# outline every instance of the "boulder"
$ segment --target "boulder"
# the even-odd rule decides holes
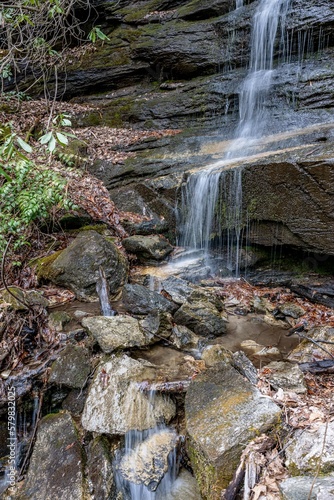
[[[94,379],[90,387],[82,417],[82,424],[85,429],[95,433],[116,435],[123,434],[132,429],[143,430],[155,427],[157,420],[163,419],[167,422],[175,415],[175,405],[169,398],[156,395],[151,401],[138,387],[138,383],[148,378],[152,380],[155,375],[155,371],[141,363],[123,354],[120,358],[113,355],[108,362],[99,364]]]
[[[173,250],[173,248],[166,239],[158,235],[144,236],[139,235],[135,235],[124,239],[121,243],[128,252],[134,254],[138,257],[139,262],[161,261],[167,257]]]
[[[58,356],[52,365],[49,380],[50,383],[54,383],[60,385],[64,385],[68,387],[80,389],[85,385],[90,372],[90,363],[89,352],[87,348],[70,344],[69,343],[61,353]]]
[[[79,300],[96,300],[97,296],[96,291],[96,284],[99,279],[99,267],[103,268],[112,295],[117,294],[126,281],[128,270],[127,262],[124,256],[119,250],[116,245],[106,238],[93,230],[88,230],[80,233],[76,238],[66,249],[62,251],[40,260],[37,266],[37,270],[39,278],[49,280],[58,285],[71,289]]]
[[[314,476],[299,476],[286,479],[279,483],[279,488],[283,498],[283,500],[304,500],[310,498],[310,500],[334,500],[334,474],[330,474],[330,475],[314,478]],[[312,497],[309,496],[312,490]]]
[[[182,305],[190,296],[194,291],[194,287],[190,286],[186,280],[172,276],[171,276],[161,282],[161,286],[163,290],[167,293],[176,304]]]
[[[292,391],[298,394],[303,394],[307,392],[307,388],[305,383],[303,374],[298,365],[288,362],[280,361],[282,362],[271,362],[265,367],[271,371],[265,373],[268,373],[267,378],[274,389],[277,390],[280,388],[284,391]]]
[[[231,365],[218,365],[197,376],[191,383],[186,395],[185,410],[186,426],[189,440],[188,445],[188,450],[192,465],[203,497],[210,500],[217,500],[221,498],[221,492],[229,484],[238,465],[242,451],[247,444],[260,433],[266,432],[280,420],[280,408],[243,377]]]
[[[311,430],[299,429],[294,433],[292,441],[286,448],[286,465],[292,475],[307,474],[314,474],[319,469],[320,473],[325,474],[334,471],[334,458],[333,454],[334,438],[334,421],[327,424],[322,424],[315,430]]]
[[[179,325],[184,325],[199,335],[206,336],[213,335],[217,336],[226,333],[227,324],[227,320],[223,315],[211,302],[202,300],[203,301],[187,302],[182,305],[174,315],[174,322]]]
[[[146,336],[150,339],[152,343],[156,340],[163,338],[167,339],[171,336],[173,327],[173,319],[171,314],[167,312],[160,312],[156,311],[151,313],[150,313],[143,319],[139,321],[140,326]]]
[[[146,439],[140,443],[130,452],[123,457],[117,469],[125,480],[129,481],[135,484],[143,484],[151,491],[155,491],[168,469],[168,456],[175,448],[177,441],[177,436],[174,432],[164,429],[159,432],[155,432]]]
[[[179,349],[185,348],[190,349],[198,349],[198,344],[200,340],[200,337],[190,330],[190,329],[183,325],[174,325],[172,332],[172,340],[175,346]]]
[[[305,309],[300,306],[299,305],[292,302],[287,302],[277,308],[279,309],[279,310],[283,315],[291,317],[295,319],[297,319],[305,314]]]
[[[218,364],[222,363],[229,364],[233,363],[233,357],[232,352],[228,350],[218,343],[214,345],[210,345],[205,348],[202,352],[201,357],[204,361],[207,367],[212,367]]]
[[[96,316],[83,318],[82,324],[94,338],[98,343],[101,349],[106,353],[110,353],[118,349],[125,349],[131,347],[139,347],[144,346],[150,343],[147,335],[145,335],[141,328],[137,319],[124,315],[120,315],[112,317]]]
[[[124,286],[123,293],[123,303],[126,310],[132,314],[147,314],[158,311],[161,312],[173,312],[177,306],[158,293],[147,289],[146,287],[139,285],[131,285],[129,284]]]
[[[66,412],[47,415],[40,422],[38,426],[37,438],[34,447],[27,475],[22,490],[19,495],[20,500],[52,500],[56,499],[81,500],[87,500],[87,488],[84,477],[84,469],[83,450],[80,443],[78,433],[70,414]]]
[[[112,457],[110,451],[110,445],[107,439],[103,436],[98,436],[89,443],[87,453],[87,463],[86,468],[87,476],[90,487],[90,494],[95,498],[99,500],[109,500],[115,492],[115,487],[113,474]]]
[[[177,478],[172,485],[170,490],[165,494],[159,495],[159,500],[203,500],[199,490],[197,482],[193,475],[186,469],[182,469]]]

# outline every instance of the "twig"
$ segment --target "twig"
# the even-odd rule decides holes
[[[325,341],[319,340],[321,341],[316,341],[310,337],[299,332],[293,332],[295,333],[301,338],[303,338],[314,344],[329,355],[333,360],[334,358],[333,354],[329,351],[320,345],[319,342],[332,343],[330,342]]]
[[[3,282],[4,287],[9,294],[15,299],[27,308],[33,311],[33,310],[32,306],[27,303],[14,294],[9,288],[6,282],[5,277],[5,263],[6,255],[12,239],[12,236],[10,236],[5,249],[2,257],[1,272],[2,284]]]

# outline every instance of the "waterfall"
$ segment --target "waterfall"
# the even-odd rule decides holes
[[[111,317],[115,315],[115,310],[114,312],[110,304],[109,289],[108,283],[106,279],[105,273],[101,266],[99,269],[99,278],[96,284],[96,289],[99,299],[101,311],[103,316]]]
[[[236,0],[236,9],[237,9],[243,6],[243,0]]]
[[[243,222],[242,217],[242,171],[241,167],[234,169],[232,175],[227,162],[217,163],[189,176],[182,192],[180,223],[180,235],[179,242],[181,246],[202,250],[206,259],[216,234],[220,239],[222,255],[227,257],[227,266],[234,267],[237,277],[239,273],[239,255]],[[249,154],[249,149],[263,134],[267,121],[265,101],[272,82],[275,43],[279,26],[283,29],[290,0],[260,0],[254,15],[251,39],[251,47],[248,73],[241,86],[239,94],[239,122],[235,134],[235,138],[225,156],[226,160]],[[222,228],[227,233],[226,242],[222,241]],[[244,2],[237,0],[236,7],[240,6]],[[223,169],[224,163],[228,165]]]

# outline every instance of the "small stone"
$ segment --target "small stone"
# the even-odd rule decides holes
[[[49,326],[50,328],[55,330],[57,332],[62,332],[65,325],[71,320],[71,316],[67,313],[64,311],[54,311],[49,314],[49,320],[48,318]]]
[[[282,359],[282,355],[277,347],[267,347],[263,345],[257,343],[250,339],[243,341],[240,345],[241,349],[245,352],[245,354],[254,358],[261,361],[265,362]]]
[[[233,357],[231,352],[223,347],[223,346],[219,344],[214,344],[216,345],[211,345],[206,347],[203,351],[201,356],[205,363],[206,367],[211,367],[219,363],[224,363],[231,364],[233,360]]]
[[[136,254],[140,262],[146,262],[151,260],[156,261],[160,261],[166,258],[173,250],[173,248],[166,239],[160,236],[156,235],[147,236],[139,235],[135,235],[130,237],[123,239],[122,244],[126,250],[130,253]]]
[[[156,292],[148,290],[146,287],[139,285],[131,285],[129,284],[124,286],[123,293],[123,303],[127,311],[133,314],[148,314],[155,311],[164,312],[173,312],[177,307],[175,304],[168,300],[160,294]]]
[[[297,364],[287,362],[282,361],[278,362],[271,362],[265,367],[271,370],[267,377],[270,383],[275,390],[282,389],[285,391],[292,391],[298,394],[303,394],[307,392],[303,374]]]
[[[193,348],[198,349],[198,344],[200,337],[190,330],[190,329],[183,325],[175,325],[172,330],[172,340],[175,346],[180,349],[185,347],[188,348]]]
[[[299,318],[305,314],[305,310],[300,306],[291,302],[287,302],[284,304],[279,306],[279,310],[283,315],[291,317],[295,319]]]

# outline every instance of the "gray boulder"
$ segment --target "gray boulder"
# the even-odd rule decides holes
[[[155,261],[160,261],[166,258],[173,250],[173,248],[168,241],[164,238],[158,235],[143,236],[141,235],[135,235],[124,239],[122,243],[125,249],[130,253],[135,254],[140,262]]]
[[[163,312],[173,312],[177,306],[158,293],[147,289],[146,287],[139,285],[131,285],[129,284],[124,286],[123,293],[123,303],[127,311],[133,314],[147,314],[158,311]]]
[[[112,457],[110,451],[110,445],[107,439],[103,436],[98,436],[90,442],[88,446],[86,471],[90,487],[90,492],[97,500],[108,500],[115,491],[115,487],[113,475]]]
[[[282,362],[272,362],[268,364],[266,368],[270,369],[270,372],[267,377],[272,387],[276,390],[280,388],[286,391],[292,391],[300,394],[304,394],[307,390],[303,374],[298,365],[296,364],[280,361]]]
[[[215,305],[208,301],[203,300],[190,303],[188,302],[183,304],[178,310],[174,316],[175,323],[179,325],[184,325],[199,335],[206,336],[213,335],[217,336],[226,333],[227,320],[224,316],[215,306]]]
[[[186,280],[171,276],[166,279],[162,281],[161,285],[163,290],[168,293],[168,294],[174,302],[178,304],[182,304],[187,301],[187,300],[194,291],[194,287],[190,286]]]
[[[280,491],[282,494],[284,500],[303,500],[307,499],[314,500],[334,500],[334,474],[315,478],[312,476],[307,476],[293,477],[283,480],[279,485]],[[310,497],[309,495],[312,488],[312,494]]]
[[[118,315],[120,316],[109,317],[99,316],[82,318],[82,324],[95,339],[98,343],[100,347],[106,354],[118,349],[123,349],[134,346],[138,347],[147,345],[150,342],[148,336],[144,334],[140,327],[137,319],[124,315]]]
[[[169,398],[158,395],[151,401],[138,387],[138,383],[146,379],[153,380],[156,373],[153,368],[148,368],[143,364],[125,355],[118,357],[113,355],[109,361],[100,365],[97,370],[93,381],[89,389],[82,417],[82,425],[87,430],[101,434],[108,434],[115,435],[123,434],[132,429],[143,430],[156,426],[156,421],[162,419],[167,422],[175,415],[175,405]]]
[[[185,406],[186,427],[189,439],[188,450],[192,465],[203,497],[215,500],[221,498],[220,493],[229,484],[238,465],[242,451],[249,441],[261,433],[265,432],[278,422],[280,417],[280,408],[269,398],[264,396],[229,364],[214,367],[199,375],[192,381],[186,395]]]
[[[81,389],[84,385],[89,375],[90,371],[89,351],[85,347],[68,344],[62,352],[58,356],[51,367],[49,382],[73,388]]]
[[[71,289],[79,300],[96,300],[96,284],[99,279],[99,267],[103,268],[112,295],[117,294],[126,281],[128,272],[128,265],[126,259],[116,246],[116,245],[95,231],[91,230],[81,232],[73,242],[64,250],[58,253],[40,260],[38,264],[38,277],[49,280],[58,285]]]
[[[52,500],[56,499],[79,500],[87,500],[87,495],[86,485],[84,481],[83,460],[83,450],[79,441],[79,437],[73,421],[68,412],[46,415],[39,423],[37,437],[23,489],[19,496],[20,500]]]
[[[316,430],[297,430],[294,434],[292,443],[286,449],[286,464],[288,468],[293,475],[297,475],[301,473],[310,474],[314,474],[319,466],[320,473],[326,473],[334,471],[334,458],[333,454],[334,440],[334,422],[329,422],[327,427],[324,423]]]

